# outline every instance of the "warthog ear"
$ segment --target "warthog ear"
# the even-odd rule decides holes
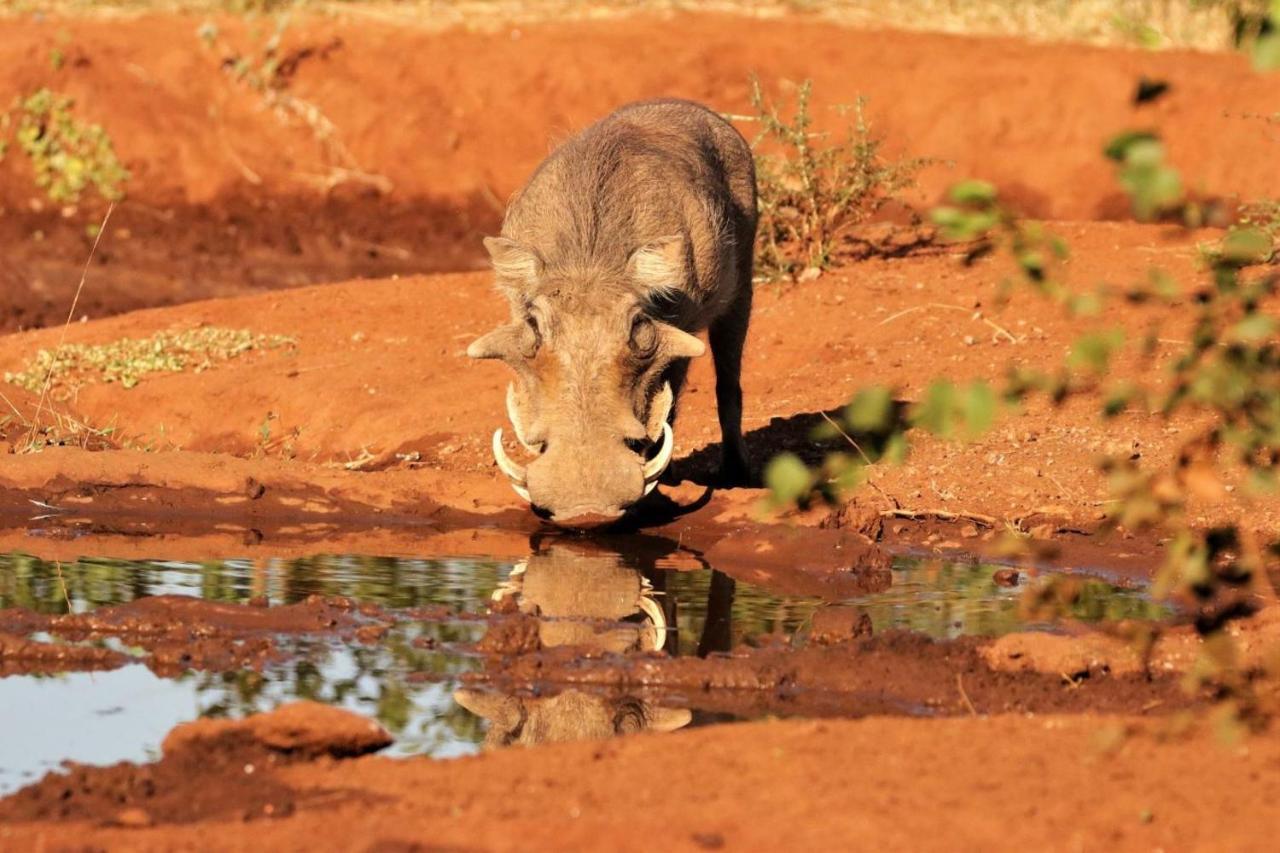
[[[655,295],[659,295],[680,290],[685,284],[687,267],[685,239],[678,235],[663,238],[638,248],[631,253],[628,263],[628,271],[634,281],[644,290]]]
[[[490,257],[493,268],[500,281],[529,284],[535,283],[543,271],[543,260],[537,251],[518,242],[504,237],[486,237],[483,242]]]
[[[454,701],[466,710],[503,728],[513,728],[520,720],[519,704],[515,698],[479,691],[460,689],[453,693]]]
[[[670,732],[681,728],[689,724],[692,718],[691,710],[685,709],[672,709],[650,706],[647,710],[648,727],[653,731],[662,732]]]
[[[695,358],[704,354],[706,348],[704,343],[697,337],[667,323],[656,323],[662,344],[662,351],[671,358]]]

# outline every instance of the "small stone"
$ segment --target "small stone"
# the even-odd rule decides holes
[[[1020,577],[1020,571],[1010,568],[1004,568],[996,571],[993,575],[993,581],[997,586],[1006,587],[1014,587],[1019,583]]]
[[[115,815],[113,822],[119,826],[129,828],[144,828],[152,825],[153,821],[149,813],[140,808],[134,807],[122,810]]]
[[[248,477],[245,481],[245,493],[250,500],[256,500],[262,497],[265,492],[265,486],[252,477]]]

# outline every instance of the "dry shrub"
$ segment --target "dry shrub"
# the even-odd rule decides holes
[[[807,79],[797,88],[790,119],[784,118],[776,103],[767,100],[757,79],[751,88],[752,120],[761,127],[752,147],[755,152],[760,215],[756,256],[757,274],[766,279],[794,278],[808,271],[822,271],[834,265],[839,242],[854,228],[866,222],[904,189],[913,186],[918,171],[930,161],[917,158],[894,160],[882,155],[882,140],[872,133],[864,115],[864,100],[860,98],[852,105],[838,108],[848,120],[842,137],[814,130],[810,104],[812,85]]]

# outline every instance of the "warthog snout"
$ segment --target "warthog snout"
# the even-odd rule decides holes
[[[493,432],[492,449],[496,461],[516,492],[539,512],[561,526],[583,528],[604,526],[617,520],[634,504],[654,489],[673,458],[675,438],[669,421],[676,396],[669,382],[663,381],[656,392],[647,392],[655,377],[660,377],[666,361],[648,361],[639,367],[617,353],[608,361],[627,364],[626,371],[580,370],[582,348],[572,345],[575,336],[564,336],[562,356],[550,351],[542,362],[535,358],[514,363],[519,379],[507,388],[507,413],[517,440],[531,458],[520,462],[506,449],[502,427]],[[667,346],[686,358],[704,349],[700,341],[673,328]],[[487,349],[485,336],[468,351],[475,357],[505,357]],[[591,337],[599,346],[601,337],[594,333]]]

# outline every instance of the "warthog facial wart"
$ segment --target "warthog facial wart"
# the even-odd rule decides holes
[[[500,427],[491,439],[495,460],[518,494],[555,522],[572,528],[612,522],[654,489],[673,459],[675,410],[690,360],[707,349],[696,333],[707,330],[715,365],[717,403],[723,447],[721,478],[728,485],[746,481],[749,467],[741,432],[742,402],[740,370],[752,299],[752,257],[757,217],[754,166],[749,145],[728,122],[704,106],[680,100],[659,100],[626,105],[567,141],[540,165],[506,210],[501,236],[485,239],[498,288],[510,304],[511,321],[473,342],[466,352],[474,359],[502,359],[517,375],[506,391],[506,410],[517,441],[533,458],[524,464],[509,456]]]

